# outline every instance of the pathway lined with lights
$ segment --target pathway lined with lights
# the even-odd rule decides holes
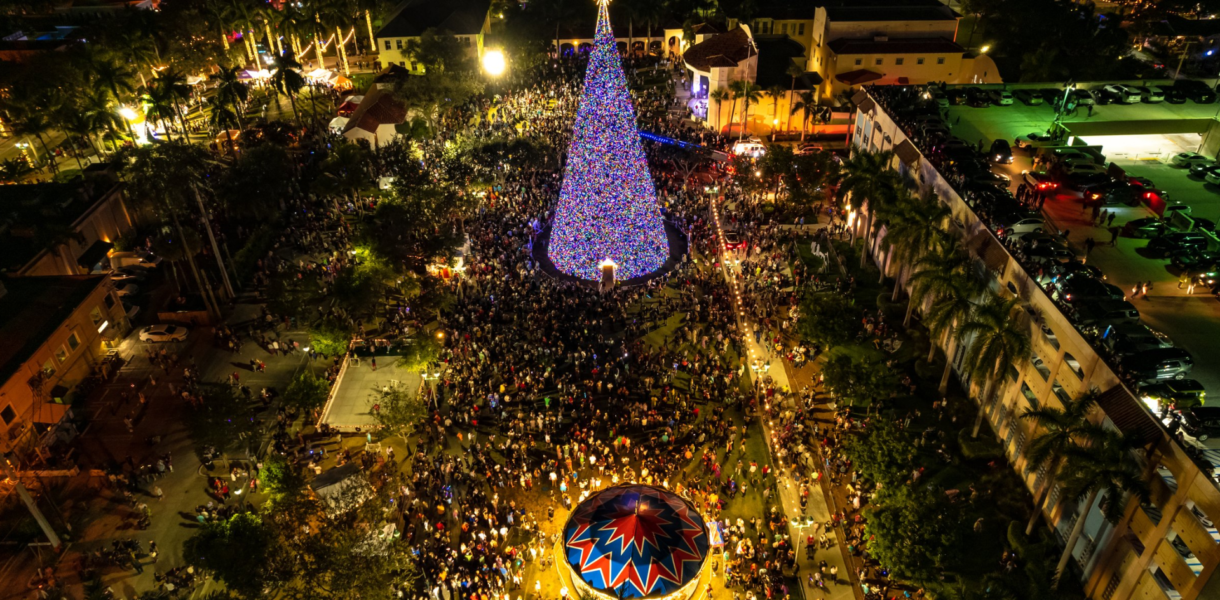
[[[789,536],[797,554],[799,570],[797,576],[804,600],[854,600],[863,598],[863,593],[856,583],[856,575],[843,554],[844,538],[833,531],[834,545],[828,549],[817,549],[811,558],[806,549],[805,538],[814,532],[813,523],[827,523],[831,518],[827,502],[826,477],[819,480],[820,489],[810,491],[807,508],[803,513],[800,504],[800,487],[793,479],[780,455],[770,418],[766,418],[762,424],[772,462],[777,468],[778,493],[785,514],[788,518]],[[790,380],[782,354],[772,352],[755,341],[755,331],[762,326],[747,319],[742,301],[743,287],[740,261],[732,258],[728,250],[721,219],[719,201],[723,201],[723,195],[711,200],[711,210],[719,245],[719,262],[732,294],[737,322],[746,348],[751,379],[756,387],[756,398],[764,394],[761,382],[769,375],[778,394],[790,392]],[[828,568],[837,567],[839,583],[820,588],[809,582],[809,577],[823,560]],[[771,332],[764,331],[768,339]],[[762,406],[769,409],[769,403]]]

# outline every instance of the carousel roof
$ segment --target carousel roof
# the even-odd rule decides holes
[[[629,485],[606,489],[577,506],[565,525],[564,536],[567,561],[574,574],[594,588],[621,598],[636,598],[669,595],[697,577],[710,548],[704,520],[689,503],[671,492],[645,485]]]

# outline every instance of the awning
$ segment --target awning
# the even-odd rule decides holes
[[[855,70],[840,74],[835,77],[839,82],[849,85],[859,85],[881,79],[884,75],[867,70],[862,69],[860,70]]]
[[[898,77],[897,80],[897,84],[900,85],[908,85],[910,80],[906,77]]]
[[[36,423],[55,425],[59,423],[68,413],[70,409],[68,405],[49,402],[42,402],[34,411],[32,420]]]
[[[922,155],[914,145],[909,140],[905,139],[893,150],[895,154],[900,160],[900,161],[908,166],[915,166]]]
[[[987,268],[991,271],[1003,274],[1011,257],[989,230],[985,230],[976,234],[969,242],[967,249],[982,259]]]
[[[99,240],[88,247],[83,254],[77,258],[77,264],[86,269],[90,270],[102,260],[115,246],[111,243]]]
[[[1122,433],[1137,438],[1144,444],[1163,438],[1165,434],[1146,407],[1121,385],[1116,385],[1097,397],[1097,405]]]

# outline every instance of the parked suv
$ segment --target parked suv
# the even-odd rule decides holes
[[[1145,248],[1146,252],[1156,257],[1164,258],[1184,250],[1201,250],[1207,248],[1208,240],[1204,234],[1196,232],[1174,232],[1152,239]]]
[[[1139,382],[1184,379],[1189,375],[1193,368],[1193,358],[1188,352],[1179,348],[1162,348],[1142,352],[1124,357],[1120,361],[1121,369]]]
[[[1220,406],[1196,406],[1182,412],[1182,430],[1200,441],[1205,441],[1214,434],[1220,431]]]

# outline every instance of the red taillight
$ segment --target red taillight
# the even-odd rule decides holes
[[[1067,294],[1066,296],[1066,300],[1070,302],[1072,298],[1072,296],[1071,294]]]
[[[1146,199],[1152,199],[1153,195],[1152,192],[1145,192],[1144,197]]]

